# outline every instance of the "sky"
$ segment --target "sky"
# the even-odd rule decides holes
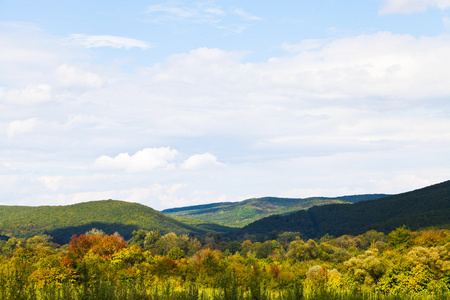
[[[373,193],[395,194],[450,180],[450,0],[383,0],[213,1],[128,1],[104,0],[54,1],[0,0],[0,205],[65,205],[95,200],[114,199],[140,203],[158,209],[267,196],[302,198],[314,196],[337,196]]]

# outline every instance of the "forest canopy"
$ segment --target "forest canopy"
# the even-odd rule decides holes
[[[69,244],[61,246],[54,244],[49,235],[38,235],[27,239],[15,238],[0,242],[0,295],[2,299],[209,299],[299,299],[303,297],[311,299],[366,299],[377,296],[379,300],[400,295],[404,299],[441,299],[438,297],[450,297],[450,229],[430,229],[412,232],[405,227],[401,227],[387,234],[372,230],[356,236],[346,235],[335,237],[326,235],[320,239],[303,239],[295,232],[281,233],[266,241],[230,240],[217,233],[209,233],[197,238],[171,233],[162,234],[159,230],[148,231],[138,230],[133,232],[133,237],[127,241],[118,234],[109,235],[98,229],[93,229],[81,235],[73,235]]]

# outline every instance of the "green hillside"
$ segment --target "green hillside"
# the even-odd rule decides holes
[[[272,231],[299,231],[306,237],[311,238],[320,237],[328,233],[335,236],[340,236],[346,234],[357,235],[373,229],[387,233],[403,225],[407,226],[412,230],[432,226],[442,226],[450,223],[450,180],[442,183],[430,186],[422,189],[369,201],[364,201],[353,204],[330,205],[317,207],[283,216],[279,215],[271,216],[252,223],[240,230],[238,234],[266,234]]]
[[[65,206],[39,206],[35,207],[23,206],[0,206],[0,235],[20,237],[29,237],[39,234],[47,234],[53,237],[56,243],[67,243],[73,234],[81,234],[93,228],[101,229],[108,234],[119,233],[126,239],[131,238],[133,230],[143,229],[148,230],[158,229],[163,233],[174,232],[178,234],[186,233],[201,234],[212,230],[217,231],[227,231],[226,227],[204,222],[192,221],[190,225],[163,214],[151,208],[141,204],[114,200],[101,200],[88,202]]]
[[[370,195],[363,195],[347,196],[332,198],[321,197],[301,198],[281,198],[273,197],[255,198],[237,202],[226,202],[167,209],[162,211],[165,215],[188,217],[211,222],[227,226],[242,227],[262,218],[272,215],[289,213],[300,210],[304,210],[314,206],[352,202],[353,203],[365,200],[376,199],[387,196],[383,194],[374,194]]]

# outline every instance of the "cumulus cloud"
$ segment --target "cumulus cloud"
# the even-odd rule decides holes
[[[316,50],[318,49],[325,44],[326,44],[326,40],[316,39],[306,39],[308,40],[304,40],[297,44],[282,43],[281,48],[282,50],[292,53],[297,53],[310,50]]]
[[[254,73],[259,71],[248,64],[241,64],[240,60],[245,57],[246,53],[235,51],[229,52],[219,49],[202,47],[190,51],[189,53],[176,54],[169,57],[164,63],[155,65],[147,70],[155,82],[180,82],[192,85],[201,86],[201,92],[208,92],[212,89],[222,93],[217,87],[223,88],[222,85],[232,84],[237,88],[240,81],[247,75],[259,75]],[[253,86],[248,86],[249,89],[253,88],[258,82],[249,82]],[[250,77],[240,82],[246,82],[256,78]]]
[[[298,48],[299,52],[289,56],[273,58],[266,62],[255,64],[241,62],[245,53],[224,51],[219,49],[199,48],[184,54],[173,55],[167,61],[147,70],[154,81],[174,85],[181,82],[187,86],[179,88],[185,99],[190,91],[195,92],[196,101],[207,95],[210,104],[216,99],[228,99],[219,103],[242,107],[242,99],[249,101],[266,102],[290,101],[292,106],[296,98],[298,103],[305,99],[361,99],[372,97],[383,99],[422,99],[426,97],[442,97],[450,95],[450,86],[446,80],[450,75],[450,61],[447,57],[450,52],[450,36],[422,37],[417,38],[406,34],[393,34],[389,32],[379,32],[374,34],[362,35],[321,42],[301,43]],[[294,50],[295,45],[289,47]]]
[[[17,135],[28,133],[33,131],[37,124],[37,118],[29,118],[31,119],[21,120],[17,120],[10,123],[7,129],[7,134],[8,138],[11,138]]]
[[[144,50],[150,48],[150,44],[146,42],[140,40],[124,37],[119,36],[103,35],[92,35],[76,34],[72,34],[68,39],[69,43],[77,44],[87,48],[103,47],[122,48],[128,49],[133,48],[140,48]]]
[[[381,8],[380,11],[381,14],[404,13],[408,14],[410,13],[426,11],[430,7],[436,7],[442,10],[446,9],[450,7],[450,0],[383,0],[384,4]]]
[[[50,101],[52,100],[52,87],[47,84],[40,84],[38,85],[34,85],[21,89],[5,89],[0,95],[0,97],[3,97],[7,102],[20,105],[30,105],[37,104]]]
[[[169,169],[174,167],[173,161],[177,155],[177,151],[168,147],[162,147],[158,148],[147,148],[139,151],[131,156],[127,153],[121,153],[114,157],[106,156],[102,156],[96,159],[93,166],[100,169],[109,169],[124,170],[131,173],[144,172],[161,169]]]
[[[301,83],[300,91],[323,97],[339,98],[344,97],[404,97],[408,98],[437,97],[449,94],[450,88],[446,87],[441,72],[449,74],[450,61],[444,57],[450,49],[450,37],[445,35],[431,38],[427,37],[416,38],[409,35],[400,35],[387,32],[380,32],[372,35],[362,35],[333,41],[317,51],[305,51],[290,59],[274,61],[273,65],[276,69],[273,75],[268,74],[273,80],[282,79],[279,75],[283,69],[283,79],[286,84]],[[291,68],[285,63],[290,62]]]
[[[205,153],[203,154],[197,154],[190,157],[182,163],[180,167],[183,169],[197,169],[209,167],[214,166],[223,166],[224,164],[217,161],[217,158],[213,155],[209,153]]]
[[[56,191],[60,188],[62,184],[61,182],[63,181],[64,177],[60,176],[43,176],[36,179],[43,184],[46,188],[47,189],[54,192],[55,191]]]
[[[85,71],[79,68],[78,68],[64,64],[56,68],[55,75],[59,83],[64,86],[69,87],[73,87],[92,88],[99,87],[103,85],[103,81],[101,77],[97,74]]]

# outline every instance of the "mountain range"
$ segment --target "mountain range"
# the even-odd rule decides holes
[[[236,202],[225,202],[168,209],[162,211],[162,213],[172,216],[188,217],[215,223],[226,226],[237,227],[242,227],[265,217],[276,214],[285,214],[310,208],[309,207],[333,204],[354,203],[365,200],[370,200],[382,198],[389,195],[384,194],[369,194],[365,195],[359,195],[336,197],[332,198],[326,197],[292,198],[282,198],[272,197],[254,198]]]
[[[241,235],[248,234],[267,234],[272,231],[298,231],[306,238],[319,238],[326,234],[340,236],[345,234],[356,235],[363,233],[369,230],[375,230],[383,232],[389,232],[405,225],[411,230],[434,226],[445,226],[450,224],[450,181],[444,182],[413,191],[385,197],[379,199],[363,201],[353,204],[336,204],[312,207],[307,210],[300,211],[287,215],[275,215],[253,222],[236,232]]]
[[[3,240],[9,237],[25,238],[40,234],[47,234],[53,237],[55,242],[61,244],[67,243],[73,234],[79,235],[93,228],[101,229],[108,234],[119,233],[127,240],[131,238],[135,230],[142,229],[150,231],[158,229],[163,234],[170,232],[180,234],[201,235],[211,231],[221,233],[233,239],[250,235],[261,235],[266,236],[273,232],[281,232],[285,231],[300,232],[304,238],[319,238],[326,234],[337,236],[346,234],[357,235],[372,229],[386,233],[404,225],[413,230],[433,226],[445,227],[450,225],[450,180],[417,190],[395,195],[360,195],[331,198],[320,197],[301,199],[293,199],[268,197],[229,203],[216,203],[164,210],[163,213],[141,204],[115,200],[107,200],[93,201],[64,206],[0,206],[0,235]],[[232,225],[233,227],[222,225],[217,223]]]

